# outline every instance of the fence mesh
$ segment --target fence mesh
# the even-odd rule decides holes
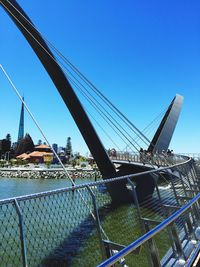
[[[23,217],[24,225],[24,238],[27,251],[27,265],[30,267],[44,267],[71,266],[75,267],[82,266],[94,267],[104,260],[101,248],[104,241],[121,245],[121,248],[128,245],[147,231],[151,229],[189,201],[196,193],[199,187],[196,171],[193,165],[188,163],[181,168],[174,168],[173,170],[158,172],[153,177],[156,186],[152,197],[144,201],[137,206],[133,200],[129,203],[118,206],[112,205],[112,201],[110,196],[106,189],[106,182],[99,182],[88,185],[47,192],[19,198],[17,200]],[[23,266],[22,249],[22,243],[20,229],[20,219],[16,209],[15,198],[10,200],[0,201],[0,267],[18,267]],[[197,203],[185,214],[176,221],[175,226],[180,236],[181,233],[183,239],[190,235],[191,228],[197,226],[199,221],[199,204]],[[144,244],[137,250],[126,256],[126,264],[129,266],[149,266],[151,251],[148,244]],[[164,256],[171,246],[170,233],[167,228],[154,238],[160,259]],[[102,240],[100,238],[94,204],[96,204],[100,221],[100,228]],[[118,251],[110,245],[110,256]],[[119,181],[113,180],[108,183],[118,183]],[[127,185],[130,191],[131,189],[130,185],[127,181]],[[129,177],[134,183],[134,178]]]
[[[2,205],[0,205],[0,266],[22,266],[22,259],[21,244],[20,235],[19,220],[15,207],[14,202],[13,202]]]

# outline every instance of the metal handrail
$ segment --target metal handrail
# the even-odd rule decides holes
[[[152,229],[156,232],[149,231],[150,227],[145,228],[145,231],[142,230],[142,233],[139,234],[144,234],[146,230],[147,231],[149,232],[144,235],[132,243],[130,243],[134,246],[129,248],[130,244],[129,246],[125,248],[125,245],[122,244],[128,244],[127,242],[123,241],[123,238],[121,239],[122,241],[119,245],[116,241],[119,242],[121,241],[113,240],[109,240],[109,235],[105,232],[103,228],[102,219],[99,213],[99,209],[105,205],[105,203],[107,204],[111,204],[111,198],[107,195],[109,194],[103,194],[100,190],[99,185],[103,185],[122,181],[126,182],[127,180],[127,185],[131,186],[132,188],[132,192],[134,195],[134,186],[136,185],[131,183],[132,179],[137,178],[137,180],[139,176],[141,179],[143,175],[147,175],[150,176],[153,174],[158,174],[154,176],[155,180],[157,181],[156,179],[163,175],[163,180],[165,180],[165,179],[164,175],[167,174],[169,179],[170,180],[166,180],[167,186],[171,180],[170,175],[173,175],[173,170],[180,170],[180,179],[182,179],[182,174],[183,176],[185,171],[185,174],[188,178],[188,185],[190,186],[191,181],[193,186],[194,184],[195,186],[195,193],[196,191],[196,186],[192,179],[196,177],[197,179],[197,174],[194,166],[193,166],[193,160],[189,158],[185,158],[185,162],[180,161],[173,165],[159,168],[153,169],[140,173],[130,174],[123,176],[108,179],[95,182],[87,183],[81,185],[77,185],[72,187],[67,187],[59,189],[43,192],[33,194],[19,197],[0,200],[0,207],[2,206],[3,211],[8,208],[10,209],[10,214],[11,218],[13,216],[11,212],[13,207],[16,202],[19,203],[19,204],[22,209],[25,220],[25,226],[28,226],[27,230],[30,226],[33,227],[32,222],[32,218],[31,220],[31,224],[30,223],[29,225],[30,220],[29,214],[30,216],[30,211],[32,215],[32,210],[27,211],[25,206],[29,205],[29,201],[31,200],[35,200],[33,205],[32,203],[31,206],[37,208],[37,205],[39,205],[38,207],[41,213],[43,206],[47,207],[43,204],[48,203],[48,200],[54,199],[54,195],[56,197],[57,194],[59,200],[60,199],[59,195],[64,193],[65,197],[66,195],[73,198],[71,200],[76,199],[76,193],[75,195],[73,191],[78,191],[85,196],[88,204],[87,207],[89,207],[88,205],[93,205],[93,207],[91,208],[83,214],[83,219],[79,222],[81,223],[85,220],[86,216],[89,220],[88,213],[90,210],[94,210],[93,214],[95,219],[97,229],[97,233],[99,237],[99,243],[98,240],[95,241],[101,250],[97,253],[100,253],[100,255],[102,251],[102,257],[101,261],[104,261],[107,258],[112,256],[115,250],[120,250],[121,254],[125,249],[124,256],[125,255],[129,254],[129,249],[138,251],[137,247],[140,247],[140,244],[149,240],[148,243],[153,242],[151,243],[155,242],[153,237],[155,233],[155,236],[158,232],[162,231],[166,226],[167,223],[172,229],[174,224],[173,221],[173,217],[176,221],[176,217],[174,217],[177,214],[177,218],[179,216],[187,210],[189,208],[190,202],[193,206],[193,202],[195,203],[195,199],[191,202],[191,201],[188,203],[188,208],[187,207],[187,206],[183,206],[177,213],[173,214],[172,218],[172,222],[168,220],[172,217],[170,217],[166,220],[160,224],[160,228],[157,228]],[[31,261],[31,256],[29,252],[31,246],[30,245],[29,243],[32,233],[34,237],[35,235],[34,231],[33,233],[32,231],[33,229],[27,232],[26,230],[26,239],[28,246],[28,263],[32,262]],[[142,226],[146,217],[145,212],[144,214],[142,210],[142,213],[138,214],[138,218],[141,220],[140,222]],[[154,258],[154,252],[153,247],[149,247],[149,252],[153,263],[155,263]],[[69,233],[71,233],[70,231],[74,231],[73,224],[69,227]],[[188,197],[187,200],[189,199],[190,200],[191,195],[185,194],[183,197]],[[140,208],[138,203],[137,205],[137,201],[135,198],[134,203],[139,209]],[[63,210],[68,210],[65,213],[66,218],[68,218],[68,211],[71,208]],[[192,189],[191,190],[191,194],[193,194],[194,187],[189,188],[188,190]],[[95,265],[93,266],[95,266],[100,263],[99,259],[98,261],[95,261]],[[193,252],[192,256],[194,255],[197,248],[197,246],[196,246]],[[159,263],[160,261],[159,254],[156,262]],[[48,217],[43,220],[48,224]],[[129,239],[129,242],[132,242],[136,237],[131,238],[133,239]],[[55,246],[54,242],[50,250],[54,249],[55,249],[54,244]],[[77,213],[72,215],[73,216],[79,216],[81,215]],[[175,189],[173,184],[171,184],[172,188],[170,188],[175,190]],[[191,224],[191,222],[187,220],[187,225]],[[41,232],[46,230],[41,227],[39,229],[41,228]],[[78,202],[74,202],[74,206],[78,204]],[[195,209],[193,214],[192,215],[196,216]],[[47,249],[48,253],[53,253],[48,249]],[[74,220],[69,218],[70,223]],[[62,203],[58,204],[63,208]],[[39,244],[41,245],[43,241],[42,242],[42,238]],[[120,254],[116,254],[115,257],[118,255],[120,258]],[[180,207],[178,203],[176,208]],[[176,243],[177,240],[179,241],[178,238],[174,241]],[[175,171],[174,175],[176,176],[177,174]],[[146,205],[144,201],[142,205]],[[57,203],[56,206],[53,205],[54,208],[57,207]],[[184,253],[180,253],[180,255],[184,255]],[[117,257],[115,261],[119,261]],[[196,198],[200,197],[198,194]],[[42,254],[40,260],[44,259],[42,258]],[[131,192],[131,188],[129,187],[130,192]],[[119,260],[122,261],[123,257]],[[52,224],[52,227],[54,227],[54,224]],[[59,216],[60,213],[56,214]],[[69,193],[73,193],[73,194],[67,194]],[[88,198],[89,194],[91,196]],[[183,201],[181,205],[184,204]],[[197,205],[196,204],[194,204],[195,207]],[[143,238],[147,238],[145,239],[143,241]],[[135,163],[131,163],[129,164],[133,164]],[[5,203],[5,207],[4,209],[4,205]],[[60,218],[61,220],[62,222],[62,218]],[[148,223],[150,222],[148,219]],[[199,231],[200,227],[198,227]],[[177,235],[179,234],[177,231]],[[59,234],[59,236],[63,236],[61,235]],[[22,243],[22,247],[23,249],[23,245]],[[177,248],[177,252],[179,252],[178,250]],[[113,258],[109,258],[109,260],[111,259]],[[169,260],[167,257],[167,261]],[[111,265],[107,265],[105,266],[109,266]],[[179,186],[178,189],[176,190],[179,190]],[[175,196],[173,197],[176,197],[176,193]],[[180,213],[181,211],[182,210],[182,213]],[[160,220],[156,221],[159,222]],[[186,236],[188,233],[187,231]],[[190,257],[191,258],[187,260],[189,260],[192,258]],[[145,223],[147,223],[146,220]],[[139,235],[136,236],[139,237]],[[24,248],[26,248],[25,245]],[[182,184],[177,184],[180,185]],[[158,197],[160,200],[159,196]],[[40,200],[41,197],[41,202]],[[47,214],[48,216],[48,211]],[[36,220],[37,222],[37,217]],[[113,246],[114,243],[114,248]]]
[[[144,152],[140,153],[139,152],[127,153],[119,151],[115,151],[117,152],[114,154],[110,154],[110,158],[114,161],[128,161],[129,163],[132,162],[145,164],[150,164],[152,167],[153,165],[160,166],[169,166],[173,163],[171,162],[177,162],[175,161],[180,160],[184,161],[191,157],[189,157],[189,155],[172,154],[162,153],[156,153],[152,154],[148,152]]]
[[[171,166],[161,167],[151,170],[139,173],[130,174],[113,178],[109,178],[102,180],[94,182],[87,183],[79,185],[76,185],[72,187],[68,187],[42,192],[26,195],[12,198],[4,199],[0,200],[0,205],[7,203],[12,203],[16,199],[17,201],[30,199],[37,198],[44,196],[51,195],[64,192],[70,191],[74,191],[80,189],[85,188],[88,186],[92,187],[93,186],[97,186],[101,184],[106,184],[115,181],[127,180],[127,179],[141,176],[149,174],[157,173],[161,171],[164,171],[169,169],[173,169],[179,166],[183,165],[192,161],[191,157],[190,159],[189,157],[188,160],[184,162],[178,163]]]
[[[177,211],[170,216],[165,220],[159,224],[147,233],[142,236],[133,242],[125,248],[120,251],[96,267],[109,267],[116,263],[117,262],[122,258],[129,254],[143,244],[156,235],[165,228],[172,223],[184,213],[195,203],[200,199],[200,193],[198,193],[195,197]]]

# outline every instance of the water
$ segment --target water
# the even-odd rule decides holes
[[[47,191],[55,189],[63,188],[71,186],[71,182],[69,180],[63,179],[36,179],[16,178],[1,178],[0,176],[0,200],[3,199],[15,197],[29,194]],[[81,184],[94,181],[95,180],[91,178],[85,179],[87,178],[77,178],[76,181],[77,184]]]
[[[20,206],[21,210],[24,215],[25,233],[27,248],[27,254],[28,262],[30,267],[58,267],[62,266],[81,267],[92,267],[97,265],[101,260],[101,256],[99,244],[98,234],[95,223],[90,215],[89,210],[93,208],[92,200],[90,195],[87,190],[82,189],[81,193],[90,208],[88,210],[77,191],[63,192],[55,195],[43,196],[36,199],[21,201]],[[109,195],[101,193],[93,188],[99,209],[101,225],[112,241],[126,246],[141,235],[140,226],[139,222],[137,218],[137,213],[132,204],[127,204],[113,210],[113,208],[107,208],[110,201]],[[11,266],[16,267],[21,266],[21,258],[18,217],[16,210],[12,203],[2,205],[0,216],[0,223],[1,227],[0,236],[0,240],[4,240],[0,245],[0,267]],[[0,178],[0,199],[2,199],[71,186],[71,183],[65,179],[36,179],[14,178]],[[127,257],[128,266],[140,266],[145,267],[147,264],[144,247],[139,255],[131,255]],[[76,183],[79,184],[94,181],[92,178],[76,178]],[[158,240],[158,246],[165,240],[168,249],[168,243],[165,236],[161,236]],[[162,248],[161,255],[163,255],[166,248]]]
[[[96,248],[96,257],[95,262],[92,266],[96,266],[96,261],[100,262],[101,258],[98,237],[95,223],[90,214],[90,210],[94,209],[91,196],[87,189],[79,189],[81,190],[67,191],[43,196],[36,198],[18,201],[24,220],[25,237],[27,248],[27,253],[28,265],[31,267],[48,267],[69,266],[74,260],[75,253],[77,260],[81,260],[82,265],[74,263],[76,266],[89,267],[88,263],[94,258],[92,249],[88,252],[83,261],[82,256],[78,250],[84,251],[85,243],[91,235],[96,235],[88,244],[92,244],[92,248]],[[0,267],[10,266],[17,267],[22,266],[20,246],[21,247],[20,241],[19,220],[14,203],[6,203],[0,206],[0,223],[1,227],[0,236]],[[0,193],[1,199],[16,196],[71,186],[71,184],[64,179],[56,180],[52,180],[8,178],[0,178]],[[110,203],[110,198],[105,194],[101,195],[98,191],[93,188],[100,207],[106,203]],[[76,183],[84,183],[94,181],[92,178],[88,179],[84,178],[80,179],[76,178]]]

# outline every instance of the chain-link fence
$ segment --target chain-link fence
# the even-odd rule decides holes
[[[95,266],[140,237],[143,233],[148,231],[183,205],[194,196],[199,188],[195,167],[192,162],[188,162],[168,169],[164,168],[148,172],[149,177],[153,177],[155,184],[155,189],[153,195],[141,203],[137,203],[137,196],[135,190],[135,179],[142,177],[142,173],[88,184],[74,187],[35,194],[14,199],[4,200],[0,201],[0,267],[6,267],[35,266],[39,267],[75,266],[89,267]],[[115,185],[123,179],[127,181],[127,187],[132,198],[130,202],[115,206],[107,190],[107,185]],[[149,262],[149,250],[151,253],[152,244],[149,246],[143,246],[139,248],[126,257],[126,264],[129,266],[148,266]],[[169,232],[166,230],[156,237],[156,244],[158,244],[160,256],[164,256],[171,247],[169,236]],[[188,234],[188,229],[189,221],[186,227],[182,220],[178,220],[176,225],[178,232]],[[192,226],[197,220],[198,214],[197,210],[188,217]]]
[[[132,240],[133,243],[125,248],[123,253],[118,256],[119,252],[115,252],[116,254],[110,258],[109,263],[105,262],[97,266],[105,267],[114,266],[119,266],[120,261],[125,266],[183,266],[191,266],[192,260],[194,261],[194,256],[199,252],[200,246],[200,209],[199,204],[200,194],[199,169],[192,160],[186,163],[169,169],[163,169],[162,171],[151,173],[154,177],[155,183],[155,189],[153,195],[141,203],[137,203],[137,199],[135,202],[138,216],[144,236],[139,239]],[[139,254],[139,259],[137,262],[137,257],[130,256],[137,248],[145,249],[147,253],[144,258],[142,253]],[[181,214],[176,217],[177,211]],[[170,222],[170,216],[174,217]],[[184,213],[180,211],[184,209]],[[148,236],[152,236],[147,240]]]

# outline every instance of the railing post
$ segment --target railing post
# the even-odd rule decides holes
[[[191,179],[190,178],[191,174],[189,169],[186,163],[184,166],[185,177],[186,175],[187,179],[187,180],[191,189],[192,189],[192,186]],[[192,197],[196,195],[192,192],[192,190],[191,191],[192,195],[191,193]],[[192,178],[193,180],[193,177]]]
[[[152,237],[150,240],[149,238],[148,244],[151,256],[151,259],[153,267],[161,267],[159,256],[158,250],[154,240]],[[151,230],[148,223],[146,222],[144,223],[146,232],[149,232]]]
[[[24,234],[24,226],[23,215],[21,211],[20,207],[17,201],[17,199],[14,199],[14,204],[16,208],[17,213],[19,218],[20,234],[21,246],[22,253],[23,267],[28,267],[27,261],[26,244]]]
[[[197,226],[197,223],[195,219],[196,217],[197,221],[200,221],[200,217],[197,205],[197,203],[195,203],[193,208],[191,208],[191,211],[193,211],[192,214],[193,220],[195,225],[196,224]],[[188,196],[188,194],[186,190],[185,185],[183,181],[183,176],[181,172],[178,173],[180,173],[181,183],[182,184],[185,195]]]
[[[198,202],[194,205],[194,210],[197,216],[195,217],[200,218],[199,213],[198,209],[199,211],[200,201],[196,201]],[[197,194],[195,194],[193,189],[192,186],[191,181],[190,183],[190,179],[188,176],[188,182],[191,189],[191,197],[193,197]],[[184,168],[186,175],[187,177],[188,169],[188,168]],[[197,186],[199,189],[200,184],[199,186],[199,183],[197,179],[197,184],[198,182]],[[195,181],[193,181],[194,183],[194,187],[195,185]],[[190,174],[191,176],[191,173]],[[189,174],[188,175],[189,177]]]
[[[96,224],[97,230],[99,238],[100,246],[102,257],[103,260],[107,259],[105,246],[104,245],[102,234],[100,221],[99,216],[98,210],[96,202],[96,199],[94,194],[90,187],[87,185],[86,187],[90,195],[91,195],[94,209],[95,219],[94,217]]]
[[[199,171],[197,169],[196,163],[194,161],[192,165],[193,167],[193,169],[197,179],[198,181],[198,177]]]
[[[194,164],[194,162],[189,163],[191,164],[191,171],[193,178],[195,184],[197,185],[199,191],[200,187],[200,184],[198,180],[197,174]]]
[[[183,227],[188,238],[192,235],[194,236],[194,233],[191,221],[189,215],[186,215],[185,219],[185,223],[183,222]],[[172,186],[176,201],[178,206],[180,206],[179,200],[178,197],[174,183],[173,177],[171,173],[168,172],[169,174]],[[187,196],[187,192],[186,191],[183,183],[182,182],[182,176],[179,170],[178,171],[178,172],[180,176],[181,183],[183,187],[183,189],[185,196]],[[187,224],[187,228],[186,228],[185,224],[186,223]]]
[[[191,190],[189,188],[189,193],[186,188],[183,180],[183,176],[181,172],[182,171],[178,169],[177,171],[179,172],[181,184],[182,185],[185,196],[189,196],[188,195],[190,196],[190,191],[193,189],[191,187]],[[186,219],[186,222],[188,226],[189,234],[189,235],[193,235],[194,237],[194,233],[192,223],[190,219],[190,218],[189,214]],[[193,218],[197,215],[194,213],[193,215],[193,212],[191,212],[192,219],[195,223],[195,219]],[[192,207],[191,210],[192,211]]]
[[[172,173],[169,172],[169,170],[168,170],[168,174],[170,178],[170,181],[172,186],[172,190],[173,190],[177,205],[179,205],[179,201],[178,196],[176,190],[176,188],[174,182],[174,178],[172,174]]]
[[[142,219],[141,212],[137,196],[135,189],[134,183],[129,178],[128,181],[131,186],[133,194],[134,203],[136,207],[139,220],[140,220],[141,229],[144,235],[146,233],[150,230],[148,223],[144,222]],[[151,261],[151,265],[154,267],[159,267],[161,266],[160,263],[159,253],[158,252],[157,247],[154,240],[152,239],[151,238],[148,242],[149,256],[149,260]]]
[[[170,231],[168,227],[167,226],[167,230],[169,237],[169,238],[173,252],[175,253],[176,251],[175,245],[174,244],[172,236],[172,232]],[[159,201],[161,206],[164,207],[163,201],[161,197],[157,182],[156,182],[154,178],[155,184],[156,191],[159,199]],[[164,209],[164,215],[167,217],[170,215],[168,214],[166,209]],[[161,174],[159,172],[159,176],[162,178]]]
[[[196,176],[194,174],[191,162],[189,165],[188,163],[189,176],[190,174],[192,182],[191,185],[197,188],[198,188],[198,191],[200,189],[199,184],[196,183],[196,178],[195,180]]]
[[[136,192],[134,183],[129,179],[131,178],[128,178],[128,182],[130,185],[132,189],[133,195],[134,204],[135,204],[137,210],[137,214],[140,221],[142,217],[141,216],[141,212],[137,196],[137,193]],[[145,230],[144,232],[145,229],[143,228],[142,230],[145,234]]]
[[[200,190],[200,184],[198,180],[197,173],[195,167],[194,162],[192,162],[190,163],[191,169],[191,174],[193,178],[194,184],[198,191]],[[200,205],[199,200],[196,204],[195,202],[194,209],[193,207],[196,217],[196,218],[198,221],[199,223],[200,219],[199,210]]]
[[[169,225],[171,233],[173,234],[171,235],[174,241],[177,253],[180,258],[181,256],[185,258],[183,259],[186,259],[185,254],[182,247],[181,242],[178,235],[176,228],[174,221],[173,223],[170,224],[172,225]]]

